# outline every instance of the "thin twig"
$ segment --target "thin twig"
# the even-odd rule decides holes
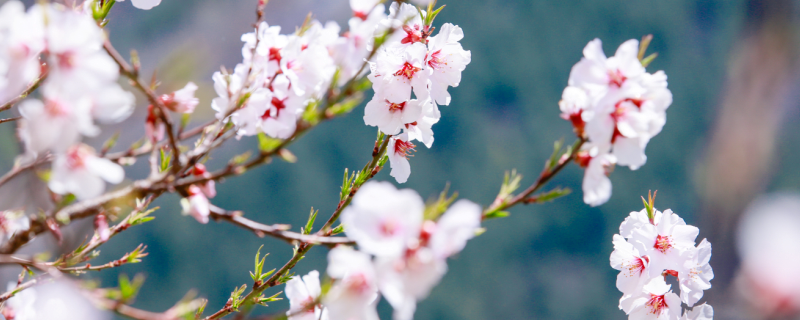
[[[563,169],[565,167],[575,159],[581,147],[587,140],[581,137],[573,146],[569,155],[561,158],[553,168],[545,168],[534,183],[522,192],[513,197],[512,199],[507,202],[497,202],[484,210],[482,215],[485,217],[489,213],[510,208],[520,203],[528,204],[527,198],[541,188]]]
[[[158,108],[160,117],[165,125],[165,130],[168,136],[169,144],[173,154],[173,165],[172,172],[177,173],[180,168],[180,154],[172,123],[168,115],[168,109],[152,89],[144,85],[139,78],[137,73],[117,51],[107,39],[104,44],[104,48],[107,52],[120,67],[120,72],[131,80],[132,84],[146,95],[150,103]]]
[[[10,118],[0,119],[0,123],[10,122],[19,120],[23,117],[19,116],[21,117],[14,117]]]
[[[0,106],[0,112],[7,110],[13,107],[15,104],[24,99],[40,86],[40,85],[46,78],[48,73],[45,67],[45,71],[40,75],[40,77],[35,80],[18,96]]]
[[[52,155],[48,154],[39,157],[30,163],[20,166],[14,168],[10,171],[1,177],[0,178],[0,187],[6,183],[19,174],[27,170],[32,169],[39,165],[46,163],[52,160]]]
[[[304,234],[288,231],[289,225],[265,225],[248,219],[243,217],[241,212],[236,211],[232,212],[219,208],[215,206],[211,206],[211,217],[216,220],[223,220],[253,232],[260,237],[267,235],[292,243],[300,242],[319,245],[334,246],[341,244],[353,244],[353,241],[345,237],[332,237]]]

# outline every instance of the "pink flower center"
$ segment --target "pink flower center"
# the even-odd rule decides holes
[[[585,126],[585,122],[582,118],[582,114],[583,110],[577,110],[579,111],[575,113],[571,113],[568,120],[571,122],[577,133],[577,134],[582,136],[584,131]]]
[[[45,110],[49,115],[54,117],[67,115],[70,113],[68,108],[62,103],[54,100],[46,100],[45,103]]]
[[[613,85],[619,88],[623,85],[623,84],[627,79],[618,68],[617,70],[611,71],[608,72],[609,80],[609,85]]]
[[[628,268],[631,274],[632,273],[637,273],[640,275],[644,272],[645,268],[645,262],[650,260],[647,256],[645,256],[641,258],[637,257],[634,259],[634,263],[630,266]]]
[[[56,54],[57,63],[60,68],[66,69],[70,69],[75,66],[74,65],[74,52],[70,51],[60,53]]]
[[[359,11],[355,11],[354,13],[354,17],[358,18],[364,21],[367,20],[368,17],[366,13],[364,12]]]
[[[407,62],[405,62],[402,68],[393,75],[398,76],[403,76],[407,78],[408,79],[412,79],[416,72],[420,71],[422,69],[412,65],[411,63]]]
[[[408,142],[398,139],[395,144],[394,153],[402,157],[407,158],[410,156],[410,153],[416,151],[415,149],[415,145],[410,142]]]
[[[651,297],[645,305],[650,309],[650,314],[659,315],[668,309],[668,307],[665,300],[664,295],[655,295],[651,294]]]
[[[672,240],[670,236],[664,236],[658,235],[655,242],[654,247],[657,250],[665,254],[669,251],[669,249],[673,247],[672,243]]]
[[[610,114],[615,124],[615,128],[613,133],[611,142],[614,143],[618,137],[622,137],[623,136],[616,126],[617,123],[623,119],[624,119],[630,108],[630,104],[633,104],[636,108],[640,109],[643,102],[643,99],[636,99],[629,98],[618,101],[615,105],[615,110]]]
[[[87,151],[78,146],[75,147],[72,147],[67,151],[66,156],[67,165],[70,170],[76,170],[85,167],[85,161],[87,157]]]
[[[315,313],[315,308],[316,306],[315,299],[310,296],[309,296],[301,303],[303,312],[308,313]]]
[[[266,110],[266,112],[262,115],[262,119],[272,118],[276,118],[279,117],[281,111],[285,109],[286,108],[285,101],[289,98],[279,99],[277,97],[273,97],[271,101],[272,106],[276,107],[275,108],[274,114],[272,111],[274,110],[270,109]]]
[[[406,103],[407,102],[398,103],[400,104],[390,102],[389,100],[385,100],[385,101],[389,106],[389,111],[393,113],[399,111],[403,111],[405,107]]]
[[[403,29],[406,33],[406,37],[400,41],[403,44],[405,44],[417,42],[421,42],[423,36],[419,25],[414,25],[413,27],[405,25],[404,24]]]
[[[442,66],[447,64],[445,60],[441,58],[441,50],[437,50],[437,51],[431,54],[428,60],[428,64],[431,68],[439,70]]]
[[[269,60],[272,61],[280,61],[282,58],[280,51],[280,49],[275,47],[273,47],[269,49]]]
[[[590,155],[588,151],[580,151],[576,156],[575,161],[580,167],[584,168],[588,167],[589,163],[593,157]]]
[[[391,219],[387,219],[382,222],[379,228],[381,234],[385,236],[390,237],[396,234],[399,230],[399,225],[395,220]]]
[[[352,293],[360,295],[365,293],[369,291],[370,287],[369,282],[365,275],[362,273],[358,273],[350,276],[346,279],[346,289]]]

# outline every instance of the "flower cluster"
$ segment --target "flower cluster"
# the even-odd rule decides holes
[[[713,278],[713,271],[709,264],[711,253],[711,245],[705,238],[695,247],[695,240],[699,232],[698,228],[686,224],[683,219],[668,209],[663,212],[655,210],[651,205],[639,212],[631,212],[621,225],[619,234],[615,234],[613,238],[614,250],[610,257],[611,266],[620,271],[616,285],[623,294],[619,306],[632,319],[712,319],[713,309],[705,304],[697,306],[681,315],[682,302],[691,308],[702,298],[703,292],[711,287],[710,282]],[[680,296],[672,292],[665,280],[667,276],[676,276],[680,289]]]
[[[17,293],[7,301],[0,313],[6,320],[61,320],[80,319],[101,320],[110,319],[108,313],[100,311],[94,307],[91,303],[74,284],[64,281],[57,281],[34,288],[29,288]],[[7,289],[11,291],[17,288],[17,283],[13,282],[8,284]]]
[[[320,298],[318,274],[314,273],[300,279],[296,278],[288,282],[286,291],[291,303],[290,319],[305,319],[304,315],[325,319],[377,319],[375,308],[380,292],[394,308],[394,319],[412,319],[418,301],[424,299],[447,271],[446,259],[462,250],[466,244],[480,229],[481,209],[479,205],[466,200],[459,200],[439,217],[426,216],[425,204],[417,193],[407,189],[399,190],[387,182],[371,182],[364,185],[354,198],[351,206],[342,213],[342,221],[347,235],[357,243],[359,251],[343,246],[332,249],[328,256],[329,262],[327,273],[335,282],[324,297]]]
[[[378,31],[393,28],[398,31],[392,34],[378,52],[374,62],[370,62],[370,78],[375,93],[371,101],[366,105],[364,119],[367,125],[378,127],[384,134],[393,135],[388,150],[392,176],[400,183],[406,182],[410,174],[410,165],[407,158],[415,146],[411,141],[418,140],[430,148],[434,140],[432,126],[439,121],[441,115],[437,105],[448,105],[452,100],[447,87],[457,87],[461,80],[461,73],[471,61],[471,52],[464,50],[459,42],[464,36],[460,27],[447,23],[443,25],[436,36],[432,36],[433,29],[426,18],[426,13],[409,4],[394,2],[390,8],[390,16],[381,21]]]
[[[611,194],[611,181],[607,178],[615,163],[636,170],[646,162],[645,148],[650,139],[659,133],[666,121],[666,110],[672,102],[672,95],[667,86],[667,77],[663,71],[648,74],[640,60],[641,53],[638,40],[628,40],[619,47],[613,57],[605,57],[600,39],[595,39],[588,43],[583,52],[584,57],[572,68],[566,88],[559,103],[562,118],[571,121],[577,134],[588,141],[582,148],[578,157],[578,163],[586,169],[583,185],[584,201],[591,206],[601,205],[609,199]]]
[[[283,35],[279,26],[270,26],[265,22],[260,23],[254,32],[243,35],[243,62],[237,65],[231,73],[224,71],[213,74],[214,87],[219,97],[212,100],[212,107],[217,113],[219,119],[230,117],[237,128],[237,135],[248,136],[263,133],[275,138],[288,139],[295,133],[297,122],[306,107],[320,100],[330,87],[337,69],[341,79],[347,80],[356,76],[368,53],[367,44],[377,23],[385,16],[383,6],[376,5],[376,1],[351,1],[356,14],[350,21],[350,31],[340,37],[340,26],[334,22],[323,24],[315,20],[308,22],[292,34]]]
[[[26,13],[21,2],[11,1],[0,7],[0,101],[20,95],[27,86],[38,78],[46,75],[46,79],[41,85],[42,100],[30,99],[23,101],[19,108],[23,118],[20,122],[19,135],[25,145],[27,158],[32,158],[43,152],[56,153],[49,185],[52,191],[62,194],[73,193],[81,200],[99,195],[105,188],[103,180],[113,183],[120,183],[124,176],[123,168],[107,160],[96,157],[92,149],[80,143],[81,136],[96,136],[100,131],[95,122],[104,123],[116,123],[128,117],[133,111],[134,97],[131,93],[123,90],[117,83],[119,68],[103,49],[105,35],[89,13],[69,10],[56,4],[34,5]]]

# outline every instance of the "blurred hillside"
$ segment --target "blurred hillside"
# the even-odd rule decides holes
[[[472,240],[464,251],[449,262],[450,271],[418,309],[416,319],[622,319],[624,314],[616,308],[621,295],[615,287],[616,272],[608,266],[612,235],[630,211],[642,209],[640,196],[658,189],[657,208],[671,208],[690,224],[700,224],[706,156],[729,67],[753,10],[752,1],[735,0],[665,1],[608,1],[439,0],[447,6],[435,23],[451,22],[465,29],[464,48],[472,51],[472,63],[466,68],[460,87],[452,89],[453,103],[442,108],[442,119],[434,128],[436,141],[430,150],[421,147],[412,159],[412,174],[406,186],[426,197],[439,193],[447,184],[462,197],[488,206],[498,191],[505,170],[516,169],[524,175],[523,185],[531,183],[552,151],[554,140],[574,141],[570,123],[560,119],[557,104],[573,64],[577,62],[587,41],[602,38],[605,51],[610,56],[624,40],[654,34],[650,50],[660,55],[647,69],[666,71],[674,98],[664,130],[649,143],[647,164],[635,172],[619,167],[611,177],[615,190],[609,203],[594,209],[583,204],[580,188],[583,171],[572,165],[550,185],[573,188],[574,193],[553,203],[514,208],[510,217],[485,223],[488,232]],[[165,310],[192,289],[210,300],[207,310],[220,309],[235,286],[252,282],[248,274],[256,251],[263,243],[268,265],[279,268],[291,254],[291,248],[278,240],[261,238],[226,224],[199,225],[194,219],[181,215],[177,196],[165,196],[159,203],[156,220],[116,237],[103,250],[98,262],[114,260],[140,243],[147,244],[150,254],[142,263],[89,275],[109,287],[117,284],[117,273],[145,273],[147,280],[134,306],[150,310]],[[165,91],[182,87],[187,80],[200,84],[202,92],[195,123],[211,117],[211,74],[221,66],[232,67],[241,60],[240,34],[250,31],[255,0],[168,0],[150,11],[135,10],[127,1],[114,7],[108,28],[113,43],[123,54],[134,48],[140,52],[145,75],[157,69]],[[311,206],[326,216],[336,207],[343,168],[361,168],[370,157],[376,129],[363,125],[363,107],[351,114],[318,127],[289,148],[300,160],[294,164],[277,161],[219,184],[214,204],[227,209],[244,211],[249,218],[266,223],[287,223],[297,227],[306,221]],[[775,152],[764,188],[768,190],[800,190],[800,135],[790,129],[800,125],[797,98],[782,100]],[[292,32],[310,10],[321,21],[334,20],[345,26],[350,13],[347,0],[271,0],[267,8],[267,22]],[[0,132],[9,139],[0,140],[2,168],[9,168],[19,150],[12,138],[13,124],[1,124]],[[217,168],[232,156],[257,145],[254,139],[245,138],[215,153],[208,167]],[[295,268],[298,274],[325,267],[326,249],[316,248]],[[123,131],[121,145],[138,139],[143,134],[143,124],[129,121],[107,131]],[[278,313],[289,306],[284,302],[256,310],[259,314]],[[134,179],[146,175],[143,160],[127,173]],[[797,71],[789,72],[788,90],[798,92]],[[137,115],[130,119],[140,121],[147,106],[140,96]],[[381,318],[390,320],[390,307],[381,301]],[[393,181],[385,170],[376,179]],[[709,231],[701,228],[701,239]]]

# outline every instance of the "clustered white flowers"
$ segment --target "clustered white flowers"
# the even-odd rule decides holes
[[[394,319],[412,319],[418,301],[424,299],[447,271],[447,258],[461,251],[469,240],[480,230],[482,207],[467,200],[459,200],[439,217],[425,216],[425,204],[417,193],[408,189],[399,190],[387,182],[368,182],[354,198],[351,206],[342,213],[342,221],[347,235],[357,243],[359,250],[344,246],[335,247],[329,252],[327,273],[335,282],[324,297],[320,297],[318,273],[315,271],[306,276],[288,281],[286,290],[291,304],[290,319],[377,319],[376,307],[380,293],[394,307]]]
[[[423,22],[425,14],[412,5],[393,3],[387,16],[384,6],[375,0],[350,0],[354,15],[349,22],[350,30],[340,36],[340,28],[334,21],[323,24],[314,19],[290,35],[280,34],[281,28],[262,22],[253,33],[243,34],[243,61],[230,73],[223,71],[215,73],[213,78],[218,96],[211,104],[218,118],[231,117],[240,136],[249,136],[261,133],[280,139],[290,139],[295,132],[298,119],[306,108],[318,102],[332,85],[338,86],[366,71],[362,66],[378,38],[383,40],[378,51],[369,63],[370,76],[375,94],[365,109],[364,121],[368,125],[378,127],[383,133],[393,136],[387,149],[393,177],[403,184],[408,178],[411,169],[407,158],[416,146],[410,141],[417,140],[429,147],[433,144],[432,126],[439,121],[440,115],[437,105],[448,105],[451,99],[446,88],[459,85],[462,72],[471,59],[471,52],[463,50],[459,42],[464,37],[461,28],[448,23],[443,25],[437,36],[432,36],[433,28]],[[382,39],[387,32],[392,36]]]
[[[370,62],[370,78],[375,94],[370,102],[366,105],[364,119],[367,125],[378,127],[384,134],[393,135],[388,150],[392,176],[400,183],[406,182],[410,174],[409,153],[414,150],[413,140],[418,140],[430,148],[434,140],[432,126],[439,121],[441,115],[437,105],[449,105],[451,97],[447,90],[450,86],[455,87],[459,85],[461,78],[461,73],[471,61],[471,52],[463,50],[459,42],[464,36],[460,27],[445,22],[435,37],[430,35],[435,31],[424,20],[425,14],[412,5],[404,3],[399,5],[395,1],[390,8],[390,16],[380,21],[379,33],[382,28],[398,28],[380,49],[374,61]]]
[[[711,244],[705,239],[695,246],[695,240],[699,232],[698,228],[686,224],[683,219],[668,209],[662,212],[652,208],[652,200],[646,208],[638,212],[631,212],[621,225],[619,234],[615,234],[613,238],[614,249],[610,258],[611,267],[620,270],[616,285],[623,295],[618,306],[633,320],[646,319],[713,319],[713,308],[706,304],[694,306],[703,296],[703,292],[711,287],[710,281],[714,276],[709,263],[711,255]],[[680,290],[680,297],[670,290],[671,286],[665,282],[668,276],[676,277]],[[682,314],[682,303],[691,309]]]
[[[52,191],[61,194],[73,193],[80,200],[99,196],[105,188],[103,180],[112,183],[120,183],[125,175],[120,166],[106,159],[98,158],[93,149],[80,143],[82,136],[97,136],[100,130],[96,123],[114,123],[124,120],[133,112],[134,96],[121,88],[117,82],[119,67],[103,49],[105,34],[88,12],[74,11],[56,4],[33,5],[26,13],[22,3],[16,0],[8,2],[0,8],[0,100],[6,101],[21,94],[23,90],[40,77],[47,76],[41,85],[42,100],[28,98],[18,107],[23,118],[20,122],[18,133],[25,146],[26,154],[24,158],[31,159],[47,151],[55,154],[49,186]]]
[[[628,166],[631,170],[636,170],[646,162],[645,148],[651,138],[660,132],[666,121],[666,110],[672,102],[672,95],[667,86],[667,75],[662,71],[647,73],[640,59],[640,48],[638,40],[628,40],[620,46],[613,57],[605,57],[600,39],[595,39],[588,43],[583,52],[584,57],[572,68],[566,88],[559,103],[562,118],[571,121],[578,135],[589,140],[583,146],[578,158],[578,163],[586,169],[583,185],[584,200],[588,205],[596,206],[605,203],[610,197],[612,188],[608,176],[614,165]]]

